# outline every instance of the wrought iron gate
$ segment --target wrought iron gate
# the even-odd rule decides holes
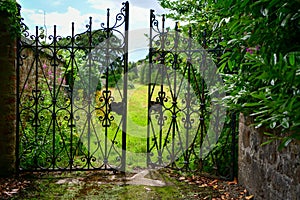
[[[18,41],[17,98],[18,103],[17,114],[17,156],[19,169],[26,171],[83,170],[104,170],[125,171],[126,166],[127,142],[127,120],[128,64],[129,5],[127,1],[114,19],[112,26],[109,8],[107,12],[107,23],[102,23],[100,29],[93,30],[91,17],[86,32],[79,34],[74,34],[74,22],[72,26],[72,35],[64,38],[57,35],[55,26],[53,35],[49,37],[47,42],[36,26],[36,34],[31,36],[24,30],[24,36]],[[223,109],[217,106],[212,106],[213,100],[208,94],[208,87],[212,86],[209,79],[215,80],[215,71],[211,70],[208,63],[212,62],[206,52],[221,54],[219,46],[211,49],[194,48],[190,29],[189,37],[182,36],[176,24],[175,31],[170,31],[165,28],[165,16],[162,17],[161,27],[152,9],[150,12],[149,59],[147,75],[148,95],[147,131],[145,135],[147,140],[145,156],[147,159],[145,164],[149,167],[171,167],[184,170],[203,170],[207,162],[213,162],[215,169],[219,170],[218,159],[230,152],[233,158],[228,163],[228,170],[221,169],[232,177],[235,157],[235,121],[227,120],[232,124],[224,122],[226,114]],[[215,144],[220,136],[224,124],[229,127],[226,140],[227,146],[223,148],[221,152],[214,152]],[[111,87],[116,88],[112,92]]]
[[[54,25],[54,35],[50,36],[48,43],[43,42],[44,38],[36,26],[36,35],[29,36],[25,31],[25,36],[19,40],[18,47],[18,118],[18,145],[17,149],[18,163],[21,170],[87,170],[94,169],[125,170],[126,154],[126,125],[128,52],[128,24],[129,6],[127,1],[111,23],[109,8],[107,12],[107,22],[101,24],[101,28],[93,31],[91,17],[86,32],[79,34],[74,34],[74,23],[72,23],[72,35],[64,39],[57,34]],[[113,95],[108,84],[114,84],[116,89]],[[118,81],[117,77],[123,75],[123,81]],[[117,124],[117,128],[111,124]]]
[[[235,132],[236,128],[235,115],[226,113],[226,109],[215,102],[226,95],[221,89],[223,83],[217,72],[217,60],[213,60],[213,57],[220,58],[223,51],[217,40],[211,48],[204,29],[201,41],[194,41],[192,35],[192,29],[190,28],[187,35],[184,35],[176,23],[174,31],[166,28],[164,15],[162,15],[161,22],[157,20],[153,10],[150,11],[150,34],[149,57],[148,86],[148,120],[147,143],[147,162],[149,167],[163,167],[168,166],[176,169],[192,171],[201,171],[207,168],[209,164],[216,174],[228,178],[232,178],[235,172],[234,166],[235,160],[236,143],[235,140],[236,136]],[[218,141],[220,137],[221,142]],[[216,147],[222,145],[222,147]]]

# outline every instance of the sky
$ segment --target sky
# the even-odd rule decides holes
[[[70,35],[71,35],[71,25],[73,21],[75,24],[75,33],[80,33],[86,31],[86,23],[87,25],[90,17],[92,17],[93,21],[93,27],[96,29],[102,22],[106,22],[106,16],[107,8],[110,8],[111,15],[111,20],[114,21],[116,14],[120,12],[122,4],[125,0],[16,0],[21,6],[21,15],[24,19],[24,22],[29,28],[30,35],[35,32],[35,26],[46,27],[47,33],[48,36],[52,34],[54,25],[57,25],[57,34],[64,37]],[[149,32],[149,21],[150,9],[154,9],[156,14],[164,14],[168,12],[162,8],[156,0],[129,0],[129,10],[130,8],[129,17],[129,49],[136,52],[143,48],[145,45],[147,46],[144,34]],[[134,60],[137,55],[130,56]]]

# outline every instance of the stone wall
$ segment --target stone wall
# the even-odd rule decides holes
[[[22,94],[21,101],[23,101],[22,97],[25,97],[27,94],[32,95],[32,90],[35,89],[36,83],[35,83],[37,74],[38,76],[38,81],[40,85],[44,84],[47,85],[47,82],[51,87],[53,83],[54,70],[53,63],[53,55],[42,50],[38,50],[38,63],[35,54],[34,49],[35,51],[34,41],[26,40],[23,37],[22,39],[23,44],[29,45],[29,47],[23,47],[19,53],[22,56],[19,68],[20,72],[19,83],[19,89]],[[64,64],[65,64],[63,60],[57,59],[56,62],[56,84],[58,85],[62,84],[60,79],[65,79],[64,70],[65,72]],[[38,70],[38,72],[35,71]],[[28,97],[27,100],[28,102]]]
[[[15,44],[15,40],[11,38],[8,28],[10,25],[5,14],[0,13],[0,176],[8,176],[14,173],[16,168],[15,167],[16,158],[15,154],[16,140],[16,79],[15,60],[16,48]]]
[[[252,118],[240,114],[239,131],[239,183],[245,186],[249,192],[251,194],[255,195],[256,200],[262,199],[265,200],[300,200],[300,143],[292,143],[286,148],[281,151],[278,151],[279,142],[274,142],[264,146],[260,146],[263,142],[267,141],[267,137],[263,135],[264,131],[262,128],[258,129],[250,125],[253,124]]]

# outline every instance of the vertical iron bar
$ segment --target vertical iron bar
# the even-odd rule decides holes
[[[38,42],[39,38],[38,31],[38,26],[36,26],[35,50],[35,84],[35,98],[34,96],[35,104],[35,137],[36,149],[38,146],[37,134],[38,130],[38,98],[39,100],[38,91],[38,67],[39,53]],[[36,150],[35,148],[34,161],[35,166],[37,169],[37,159]]]
[[[190,116],[191,98],[190,90],[191,74],[191,63],[192,57],[191,59],[192,54],[191,43],[192,31],[190,26],[189,29],[188,36],[189,34],[188,41],[188,56],[187,60],[188,74],[188,82],[189,84],[187,86],[187,94],[186,99],[187,97],[186,103],[187,103],[186,107],[187,107],[186,121],[187,125],[186,130],[186,142],[185,146],[186,150],[185,161],[185,167],[187,171],[189,167],[189,149],[188,151],[189,145],[189,138],[191,122]]]
[[[126,168],[126,144],[127,124],[127,102],[128,102],[127,98],[128,78],[128,39],[129,21],[129,5],[128,0],[125,4],[125,36],[124,55],[124,78],[123,97],[123,114],[122,133],[122,157],[121,161],[122,165],[121,170],[123,172],[125,172]]]
[[[237,126],[236,119],[236,114],[234,111],[231,116],[231,129],[232,133],[231,150],[231,160],[232,158],[231,162],[230,179],[233,180],[236,172],[235,166],[236,160],[236,153],[235,149],[236,145],[236,130]]]
[[[55,155],[55,151],[56,147],[55,140],[56,139],[55,135],[56,115],[56,64],[56,55],[57,51],[56,47],[57,41],[56,29],[56,25],[54,25],[54,38],[53,45],[54,43],[53,58],[54,62],[53,64],[54,70],[53,75],[54,73],[53,81],[53,85],[52,102],[53,109],[52,112],[52,123],[53,128],[52,132],[53,136],[53,156],[54,154],[53,161],[53,169],[55,169],[56,160],[56,156],[60,156],[59,155]],[[49,78],[51,78],[50,76]]]
[[[176,91],[177,85],[177,71],[178,53],[179,37],[178,31],[179,32],[178,26],[178,22],[176,22],[175,27],[175,34],[174,49],[175,53],[174,58],[174,62],[175,66],[173,67],[174,73],[174,83],[173,81],[174,88],[172,104],[173,108],[172,119],[172,150],[171,161],[172,165],[174,165],[175,159],[175,138],[176,132],[177,114],[176,110],[177,108],[177,89]]]
[[[91,136],[91,97],[94,95],[91,95],[91,76],[92,58],[91,52],[92,50],[92,17],[89,17],[89,24],[88,35],[89,41],[88,54],[89,52],[88,59],[88,67],[89,73],[88,71],[89,76],[88,81],[88,96],[87,94],[88,102],[88,114],[87,118],[88,122],[88,160],[87,158],[88,164],[88,169],[90,169],[91,163],[91,148],[90,150]]]
[[[73,87],[72,85],[71,87],[69,82],[70,98],[70,103],[71,101],[70,110],[70,159],[69,163],[70,171],[72,170],[74,160],[73,155],[73,116],[74,113],[73,108]],[[74,35],[74,22],[72,22],[72,29],[71,46],[71,77],[72,81],[71,83],[73,82],[74,74],[74,53],[74,44],[75,40]],[[65,80],[67,78],[66,75],[64,76]],[[75,151],[74,154],[75,156]]]
[[[206,28],[203,32],[203,48],[206,49],[207,47],[207,39],[206,35],[207,37]]]
[[[202,165],[203,145],[204,137],[204,124],[205,126],[204,119],[204,115],[205,103],[204,84],[204,80],[202,76],[201,79],[201,91],[198,92],[202,92],[198,95],[202,95],[200,97],[200,125],[201,129],[200,138],[200,153],[199,157]],[[203,37],[203,47],[206,48],[206,44],[207,40],[206,35],[206,30],[204,30]],[[203,67],[204,70],[205,66],[205,62],[206,64],[205,56],[205,52],[202,56],[205,58],[203,60],[202,58],[202,63],[200,67]],[[202,75],[203,73],[203,77],[204,75],[204,71],[203,71]],[[203,69],[200,69],[200,73],[201,71]],[[200,166],[202,167],[204,166]]]
[[[160,98],[159,96],[161,108],[160,112],[159,123],[159,148],[158,150],[159,164],[161,164],[163,163],[162,156],[162,148],[163,126],[163,104],[163,100],[164,94],[163,96],[164,90],[164,76],[165,58],[165,16],[163,13],[162,18],[162,30],[161,37],[161,50],[160,67],[159,65],[161,78],[160,91]]]
[[[107,21],[106,26],[107,24],[106,33],[106,50],[105,54],[106,58],[106,73],[105,96],[105,117],[105,138],[104,161],[104,165],[105,169],[107,169],[108,155],[107,156],[108,140],[108,121],[109,103],[108,90],[109,90],[108,86],[109,82],[108,83],[109,71],[109,63],[110,65],[109,59],[110,59],[109,55],[109,51],[110,45],[109,46],[110,38],[109,40],[110,34],[109,22],[110,14],[110,9],[107,9]]]
[[[149,62],[148,85],[148,104],[147,129],[147,167],[151,166],[150,165],[151,160],[150,157],[150,124],[151,122],[150,113],[151,115],[150,110],[151,104],[150,106],[151,98],[151,77],[152,69],[153,57],[153,46],[152,41],[153,27],[153,23],[154,17],[153,19],[154,14],[154,10],[151,9],[150,12],[150,22],[149,45]]]

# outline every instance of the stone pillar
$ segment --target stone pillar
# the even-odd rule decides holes
[[[15,40],[11,36],[8,28],[10,25],[7,19],[7,13],[0,12],[0,17],[0,176],[9,176],[15,173],[16,167],[15,165],[16,161],[15,148],[16,150],[16,72],[15,68],[16,64],[16,44]]]

